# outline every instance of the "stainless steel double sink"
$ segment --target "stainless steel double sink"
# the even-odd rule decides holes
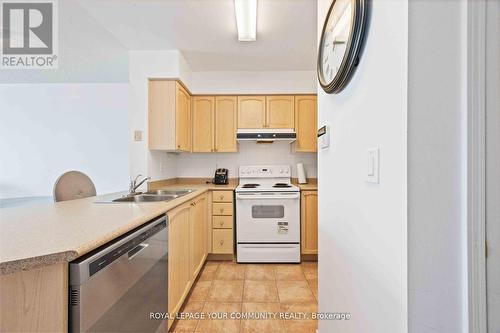
[[[140,203],[170,201],[188,194],[193,192],[195,190],[189,189],[180,189],[178,190],[162,190],[150,191],[133,195],[113,199],[109,202],[118,203]]]

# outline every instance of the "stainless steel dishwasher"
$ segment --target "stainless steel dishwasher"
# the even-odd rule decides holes
[[[69,275],[69,300],[69,332],[155,332],[167,327],[167,321],[150,319],[150,313],[167,313],[168,230],[167,226],[168,218],[164,215],[148,223],[70,263]]]

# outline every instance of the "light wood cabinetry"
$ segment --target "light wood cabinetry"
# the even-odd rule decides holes
[[[178,311],[182,305],[184,300],[188,293],[192,283],[192,278],[190,260],[190,228],[191,204],[187,203],[169,212],[168,213],[169,220],[168,269],[168,308],[169,313],[174,313]]]
[[[148,85],[148,147],[152,150],[181,151],[191,152],[191,97],[185,88],[178,81],[160,80],[149,80]]]
[[[215,138],[214,134],[215,124],[215,98],[212,96],[200,96],[192,98],[192,151],[195,152],[213,152],[215,148]]]
[[[266,96],[266,122],[264,127],[269,128],[294,128],[295,125],[294,120],[295,116],[294,111],[294,96]]]
[[[219,254],[233,254],[233,233],[234,235],[233,227],[234,223],[233,202],[233,191],[224,191],[212,191],[212,198],[213,201],[212,206],[212,253]]]
[[[170,314],[178,312],[190,290],[206,259],[208,252],[207,243],[208,221],[208,195],[205,193],[182,205],[172,210],[167,213],[169,219],[168,270],[168,310]],[[169,320],[169,326],[173,323]]]
[[[237,97],[233,96],[217,96],[215,99],[215,152],[237,152],[238,148],[236,139],[237,123]]]
[[[207,226],[208,214],[208,200],[207,193],[196,198],[191,204],[192,208],[191,209],[190,232],[191,238],[190,237],[191,251],[191,271],[193,280],[196,278],[204,263],[208,253],[207,248],[207,239],[206,235],[208,230]]]
[[[301,191],[301,242],[302,254],[318,254],[318,200],[317,191]]]
[[[309,95],[307,96],[295,96],[295,128],[297,135],[297,139],[295,143],[295,151],[300,152],[317,152],[317,97],[314,95]]]
[[[265,96],[238,96],[238,128],[246,129],[251,128],[261,128],[265,127],[266,119],[266,100]]]
[[[197,96],[192,98],[192,134],[193,139],[192,152],[237,152],[236,134],[237,126],[237,98],[229,96]]]
[[[24,270],[0,276],[0,332],[66,332],[68,328],[68,263],[65,262],[24,271]]]

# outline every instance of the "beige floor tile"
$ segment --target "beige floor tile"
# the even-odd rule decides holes
[[[215,277],[216,280],[244,280],[245,270],[245,265],[229,264],[221,264],[218,268]]]
[[[315,299],[308,284],[306,280],[301,281],[277,281],[277,287],[278,291],[279,299],[281,303],[306,303],[315,302]]]
[[[202,270],[199,275],[198,281],[209,281],[214,279],[215,277],[216,272],[218,268],[218,265],[208,265],[210,266],[205,266]]]
[[[205,314],[205,319],[200,320],[196,328],[196,332],[205,333],[238,333],[240,329],[240,320],[236,319],[230,319],[230,313],[241,312],[241,303],[222,303],[206,302],[203,311]],[[218,319],[209,319],[208,314],[227,314],[228,318]]]
[[[317,307],[317,303],[312,303],[290,304],[281,304],[281,311],[284,313],[302,313],[306,314],[307,318],[306,319],[294,320],[292,319],[284,320],[284,325],[287,333],[311,333],[315,332],[318,326],[317,320],[311,319],[311,315],[314,313],[317,313],[318,309]]]
[[[208,301],[217,302],[242,302],[243,294],[243,285],[244,281],[224,281],[214,280],[208,296]]]
[[[199,320],[197,319],[183,319],[177,320],[173,327],[173,332],[194,332],[194,331]],[[202,312],[204,306],[204,302],[191,301],[187,303],[181,313],[187,315],[189,314],[194,315],[198,314]]]
[[[246,280],[244,284],[244,291],[243,302],[279,302],[278,297],[276,285],[275,281],[256,281]]]
[[[277,317],[270,317],[270,319],[259,319],[255,320],[249,319],[243,319],[241,325],[240,333],[260,333],[269,332],[284,333],[284,325],[282,320],[278,318],[280,310],[280,303],[243,303],[242,310],[243,313],[273,313],[277,315]]]
[[[205,267],[208,266],[219,266],[221,262],[222,261],[216,261],[210,260],[212,261],[206,261],[205,263]]]
[[[274,265],[264,264],[248,264],[250,265],[246,265],[245,276],[245,280],[275,280],[275,272]]]
[[[275,269],[276,275],[276,280],[291,281],[301,281],[305,280],[305,278],[301,265],[276,265]]]
[[[302,265],[302,269],[307,280],[313,279],[317,279],[318,277],[318,273],[317,266],[309,265]]]
[[[313,279],[307,280],[310,288],[316,299],[317,301],[318,297],[318,279],[317,278]]]
[[[190,296],[189,297],[189,302],[196,301],[205,301],[207,298],[210,289],[212,284],[212,281],[197,281],[193,288]]]

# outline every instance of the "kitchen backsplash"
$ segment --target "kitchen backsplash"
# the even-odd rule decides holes
[[[317,174],[317,153],[293,153],[291,143],[281,142],[258,144],[254,142],[239,142],[239,153],[182,153],[177,155],[176,161],[177,177],[185,178],[194,177],[212,177],[216,168],[225,168],[229,169],[229,177],[238,177],[238,167],[241,165],[261,165],[265,164],[270,165],[279,164],[292,165],[292,178],[297,176],[296,164],[302,162],[304,165],[307,177],[314,178]]]

